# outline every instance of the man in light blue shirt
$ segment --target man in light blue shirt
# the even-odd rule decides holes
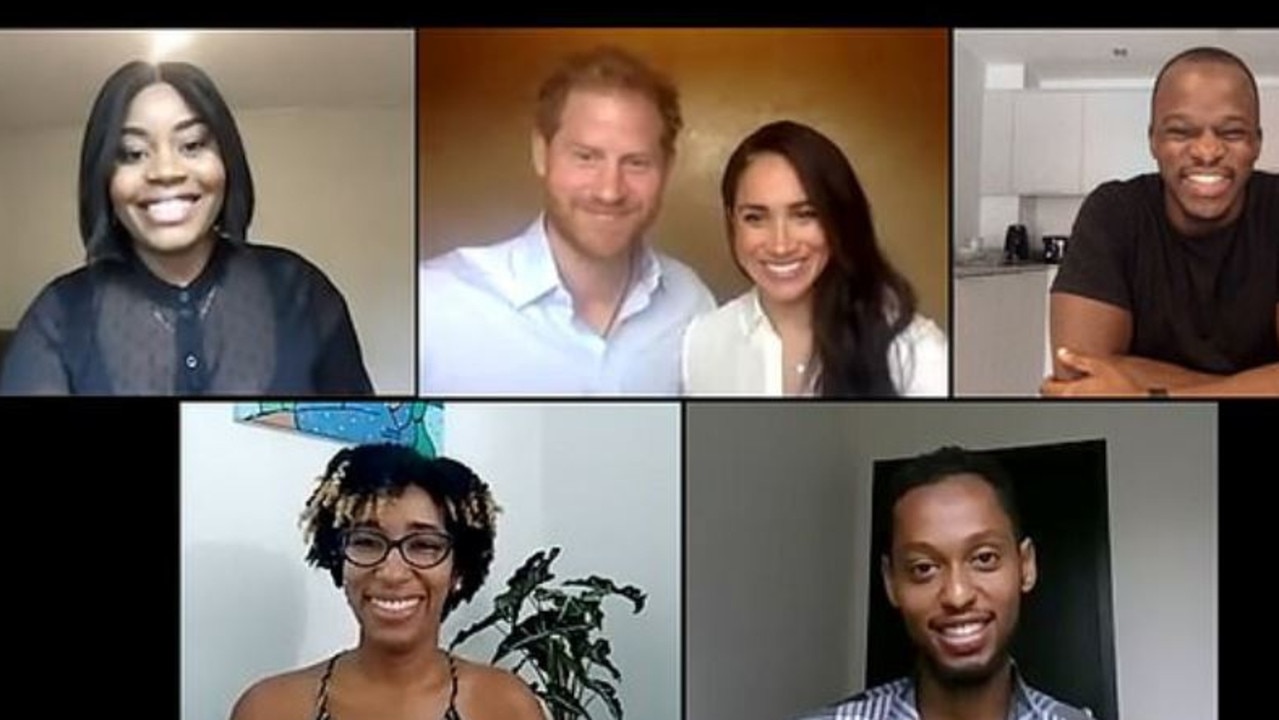
[[[681,334],[693,316],[715,308],[714,297],[689,267],[654,250],[644,237],[658,214],[681,122],[677,93],[672,83],[623,50],[602,48],[571,57],[545,81],[539,93],[532,147],[534,167],[544,186],[544,212],[518,236],[492,246],[461,248],[424,263],[419,276],[420,319],[419,392],[425,395],[494,394],[578,395],[679,394]]]

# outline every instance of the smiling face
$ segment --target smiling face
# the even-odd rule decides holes
[[[1258,103],[1246,75],[1232,64],[1208,61],[1181,61],[1169,68],[1160,83],[1153,102],[1153,114],[1149,140],[1152,154],[1156,160],[1164,183],[1165,205],[1172,226],[1185,235],[1201,235],[1227,226],[1238,218],[1243,209],[1246,185],[1261,149]]]
[[[830,260],[830,249],[817,209],[810,200],[790,162],[780,154],[765,152],[752,157],[739,179],[730,217],[734,253],[737,261],[754,283],[765,305],[783,305],[808,302],[815,282]]]
[[[1009,516],[1004,512],[992,487],[978,475],[960,474],[909,490],[894,506],[892,546],[881,567],[890,602],[901,611],[907,631],[923,657],[923,668],[944,683],[978,683],[993,677],[1008,661],[1008,647],[1018,621],[1020,595],[1033,587],[1036,576],[1034,550],[1029,538],[1017,544]]]
[[[174,87],[166,83],[154,83],[141,90],[131,101],[124,123],[116,165],[110,181],[109,193],[115,215],[131,236],[135,248],[143,257],[168,258],[208,253],[214,241],[213,227],[222,208],[225,193],[226,171],[211,129],[197,117]]]
[[[409,564],[402,553],[430,553],[431,536],[424,535],[396,549],[392,549],[381,562],[367,568],[345,559],[343,569],[343,586],[348,602],[360,624],[362,641],[376,643],[398,650],[408,650],[426,643],[433,647],[437,642],[443,607],[453,580],[453,554],[432,567],[424,569]],[[351,530],[379,534],[393,542],[415,533],[444,533],[444,520],[440,509],[427,493],[417,486],[410,485],[397,497],[385,497],[371,507]],[[362,547],[347,548],[347,556],[362,552]],[[367,541],[350,541],[362,544]]]
[[[621,90],[574,89],[567,94],[557,130],[549,140],[535,130],[533,140],[533,158],[535,170],[543,181],[549,232],[554,246],[588,259],[603,260],[617,258],[630,250],[653,223],[660,208],[668,159],[662,145],[663,120],[656,106],[642,94]]]

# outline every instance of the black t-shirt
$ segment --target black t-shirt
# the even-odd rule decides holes
[[[201,275],[187,287],[175,287],[154,276],[136,257],[98,260],[54,280],[39,294],[19,324],[0,373],[0,394],[185,395],[222,394],[248,395],[371,394],[372,389],[346,303],[339,292],[319,269],[289,249],[221,241]]]
[[[1132,314],[1133,330],[1129,354],[1171,363],[1197,371],[1227,375],[1279,361],[1275,316],[1279,295],[1279,175],[1254,170],[1249,180],[1243,213],[1232,226],[1203,237],[1185,237],[1173,229],[1167,218],[1160,175],[1149,174],[1101,185],[1087,197],[1080,210],[1052,291],[1079,295],[1123,308]]]

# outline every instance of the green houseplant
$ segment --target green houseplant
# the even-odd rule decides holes
[[[450,645],[450,650],[486,630],[502,633],[490,662],[497,664],[505,660],[512,671],[522,675],[545,702],[555,720],[592,718],[591,705],[598,700],[615,720],[621,720],[623,712],[615,684],[621,680],[621,674],[610,658],[611,644],[602,635],[604,616],[603,601],[611,595],[629,600],[635,614],[642,611],[646,596],[637,586],[618,587],[611,579],[595,576],[565,580],[553,587],[551,565],[561,552],[559,547],[536,551],[507,581],[507,589],[495,597],[490,614],[458,632]]]

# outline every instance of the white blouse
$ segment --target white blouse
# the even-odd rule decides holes
[[[683,340],[682,369],[682,388],[685,395],[732,395],[783,396],[782,342],[760,305],[756,291],[752,289],[712,312],[696,317],[686,329]],[[949,390],[949,359],[947,338],[931,319],[918,315],[894,340],[889,349],[889,368],[894,385],[901,396],[947,397]]]

